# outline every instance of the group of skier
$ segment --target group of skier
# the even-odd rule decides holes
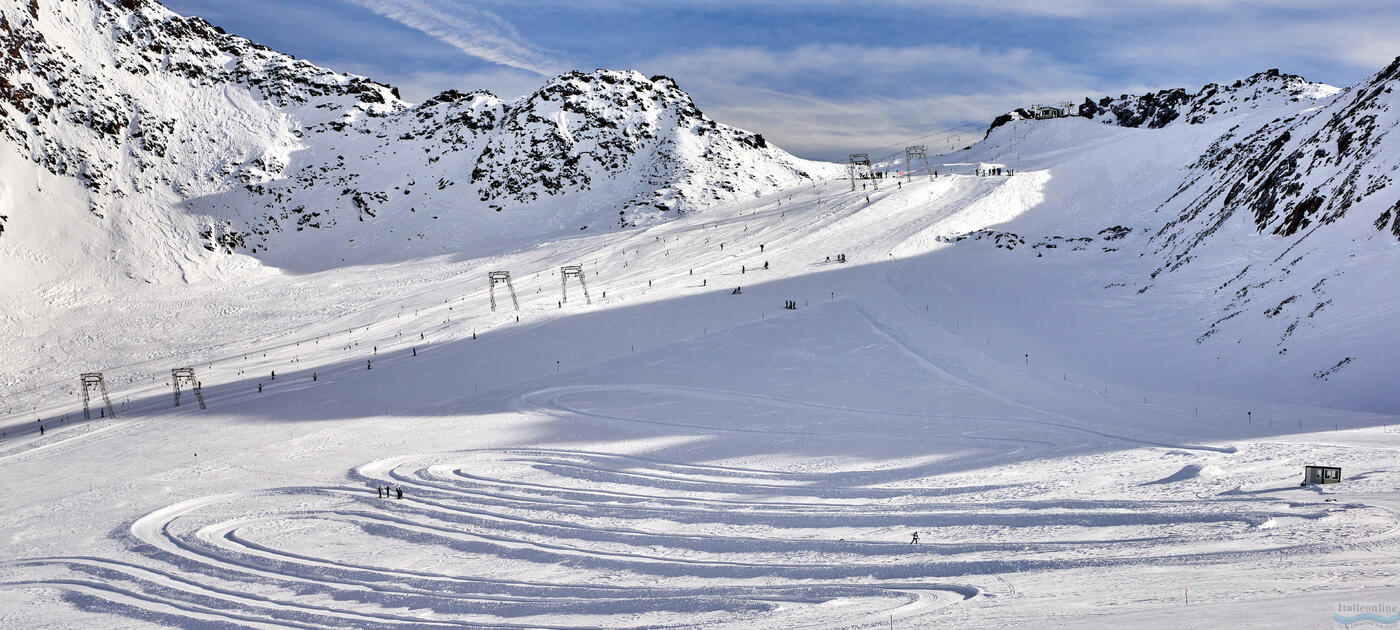
[[[377,490],[380,498],[394,498],[399,500],[403,499],[403,491],[401,487],[377,486]]]

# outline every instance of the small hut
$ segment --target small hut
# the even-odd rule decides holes
[[[1304,484],[1322,484],[1339,483],[1341,480],[1341,467],[1319,466],[1305,465],[1305,479]]]

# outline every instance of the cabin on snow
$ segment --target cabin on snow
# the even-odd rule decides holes
[[[1341,467],[1319,466],[1305,465],[1305,478],[1304,485],[1313,484],[1320,484],[1339,483],[1341,480]]]

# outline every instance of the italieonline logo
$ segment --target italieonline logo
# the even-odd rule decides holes
[[[1333,615],[1334,628],[1359,629],[1384,628],[1400,628],[1400,603],[1338,603]]]

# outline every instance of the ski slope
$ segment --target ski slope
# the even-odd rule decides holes
[[[262,267],[227,283],[140,287],[35,311],[0,338],[4,393],[0,494],[14,498],[0,527],[0,626],[751,628],[1181,626],[1324,627],[1336,601],[1395,601],[1400,430],[1393,394],[1363,389],[1344,375],[1304,391],[1288,366],[1246,344],[1194,343],[1208,317],[1215,272],[1163,276],[1146,293],[1152,208],[1177,182],[1133,183],[1184,165],[1207,131],[1143,131],[1070,120],[1011,123],[968,151],[940,158],[939,175],[851,191],[847,181],[820,181],[641,228],[504,244],[490,257],[450,256],[291,274]],[[103,370],[118,417],[81,419],[76,374]],[[1339,346],[1373,344],[1371,369],[1394,369],[1393,341],[1360,328],[1309,333]],[[169,368],[194,366],[209,408],[172,404]],[[1383,299],[1338,305],[1339,321],[1382,318],[1396,306]],[[1341,465],[1344,484],[1300,488],[1303,464]],[[520,311],[500,286],[491,312],[486,272],[511,270]],[[591,304],[573,282],[563,304],[559,266],[584,265]],[[1014,177],[975,177],[967,166],[985,160],[1012,164]],[[1154,156],[1131,173],[1104,168],[1137,154]],[[1026,243],[1007,250],[982,231],[1012,233]],[[404,489],[402,501],[376,496],[385,485]],[[1098,233],[1117,224],[1132,230],[1110,241]],[[1394,269],[1394,247],[1373,254]]]

